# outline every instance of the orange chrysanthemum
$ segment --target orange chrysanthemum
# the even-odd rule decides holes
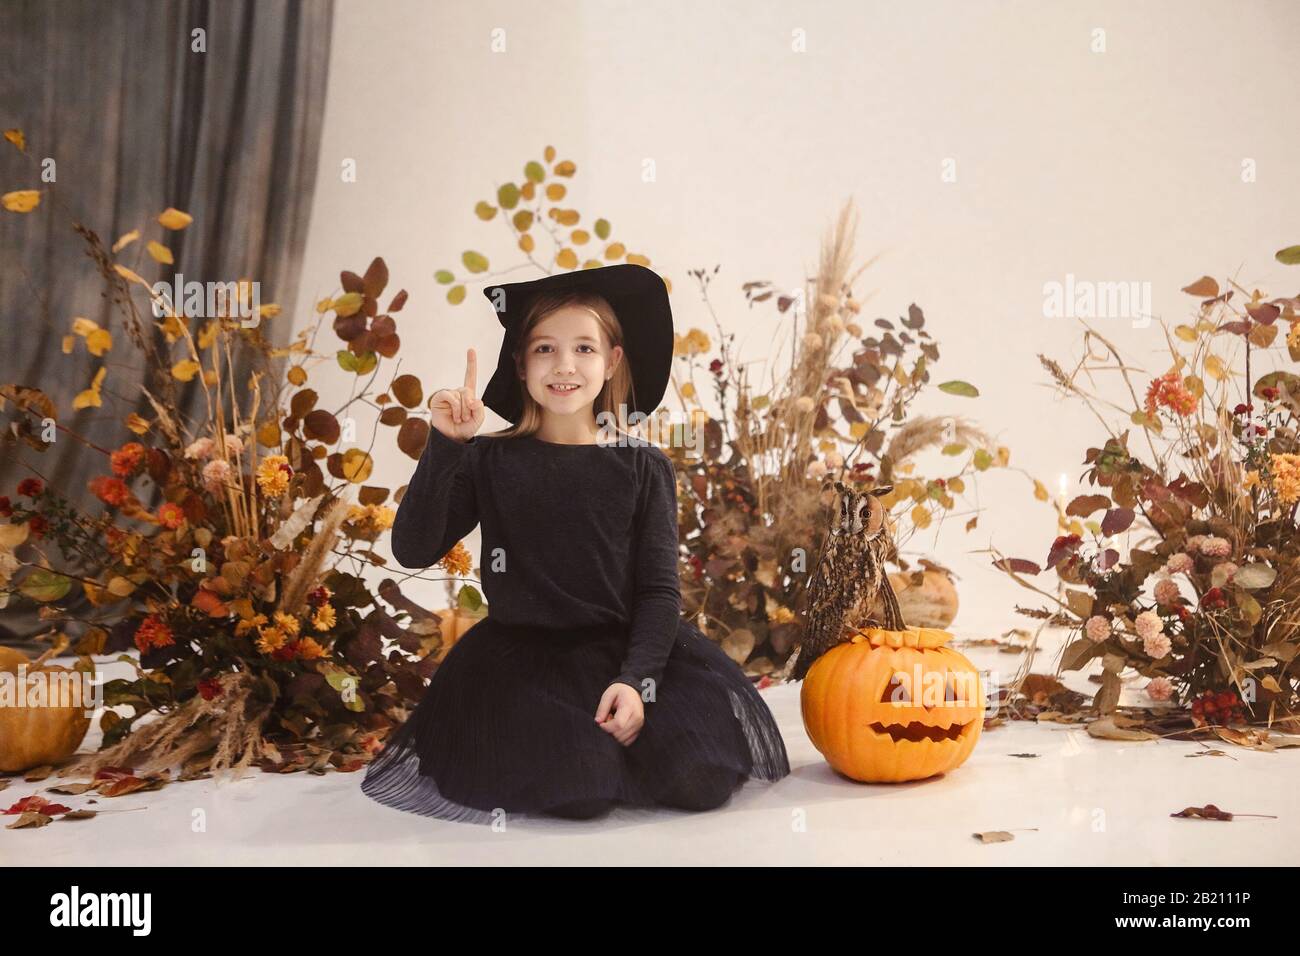
[[[151,648],[167,646],[175,643],[172,631],[165,621],[155,615],[150,615],[144,619],[135,633],[134,639],[137,646],[143,654]]]
[[[1147,390],[1144,408],[1148,415],[1154,415],[1159,407],[1167,408],[1184,417],[1190,415],[1197,407],[1197,398],[1184,384],[1177,370],[1172,370],[1164,375],[1152,380]]]
[[[170,529],[175,529],[179,527],[185,519],[184,511],[178,504],[171,502],[163,504],[158,511],[158,519],[164,526]]]
[[[103,502],[111,506],[117,507],[126,502],[130,495],[129,489],[121,478],[109,476],[97,476],[88,483],[90,491]]]
[[[124,478],[131,476],[136,470],[144,459],[145,449],[139,442],[129,442],[110,454],[110,462],[113,473]]]
[[[472,555],[459,540],[454,547],[437,563],[450,574],[457,575],[467,575],[472,569]]]

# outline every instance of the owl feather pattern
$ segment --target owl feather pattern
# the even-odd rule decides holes
[[[801,680],[815,661],[832,647],[847,639],[846,625],[856,627],[869,623],[874,616],[873,607],[879,595],[882,611],[878,624],[893,631],[905,627],[897,599],[885,570],[885,563],[897,556],[885,519],[886,510],[878,497],[891,491],[892,486],[884,486],[865,491],[855,491],[836,480],[837,510],[809,585],[805,631],[791,675],[791,680]]]

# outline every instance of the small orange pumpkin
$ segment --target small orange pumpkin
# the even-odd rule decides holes
[[[945,646],[951,635],[939,629],[917,627],[898,631],[870,628],[858,630],[850,641],[832,647],[813,663],[801,685],[801,710],[805,729],[816,748],[838,772],[863,782],[896,782],[922,779],[954,769],[967,759],[981,734],[986,697],[977,669],[961,654]]]
[[[440,617],[439,631],[437,640],[438,648],[435,654],[435,660],[441,662],[450,650],[469,629],[487,616],[487,610],[485,606],[472,611],[458,605],[437,612]],[[423,648],[420,657],[426,656],[434,648],[434,638],[430,636],[422,641]]]
[[[92,719],[83,713],[89,708],[83,703],[70,706],[0,706],[0,772],[11,773],[58,762],[74,753],[87,733]],[[36,661],[29,661],[26,656],[10,648],[2,648],[5,652],[0,658],[0,670],[14,675],[14,680],[21,674],[46,673],[73,674],[68,668],[44,664],[49,652]],[[25,673],[18,669],[26,664]]]

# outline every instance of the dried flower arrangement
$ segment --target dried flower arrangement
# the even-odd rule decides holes
[[[1284,366],[1300,359],[1300,297],[1274,297],[1205,276],[1181,290],[1201,300],[1193,320],[1164,330],[1171,367],[1150,379],[1143,393],[1133,382],[1139,371],[1125,363],[1113,344],[1089,326],[1084,335],[1085,355],[1072,370],[1039,356],[1060,391],[1084,401],[1106,428],[1106,442],[1086,450],[1084,480],[1098,490],[1077,496],[1060,510],[1059,531],[1043,563],[997,555],[995,565],[1050,602],[1048,609],[1027,609],[1032,616],[1061,620],[1076,632],[1061,654],[1060,670],[1075,670],[1100,657],[1103,666],[1099,691],[1090,703],[1080,697],[1074,710],[1103,718],[1129,733],[1141,733],[1141,724],[1173,731],[1217,728],[1229,739],[1250,723],[1294,726],[1300,695],[1295,659],[1300,648],[1300,537],[1295,520],[1300,494],[1300,377]],[[1119,708],[1119,696],[1126,671],[1143,676],[1150,707]],[[1113,403],[1084,387],[1097,373],[1119,374],[1129,400]],[[1053,568],[1064,591],[1055,595],[1030,579]],[[1131,427],[1121,431],[1105,418],[1108,409],[1127,415]],[[1122,555],[1114,537],[1129,531],[1134,545]],[[1295,261],[1298,248],[1277,253],[1281,262]],[[1269,359],[1281,366],[1260,374],[1257,367]]]
[[[386,564],[373,547],[393,521],[389,489],[368,484],[375,435],[355,437],[354,406],[372,409],[406,455],[418,460],[428,434],[420,381],[410,374],[398,375],[377,395],[372,388],[401,347],[394,317],[408,300],[401,290],[380,309],[389,271],[378,257],[363,274],[342,272],[340,292],[316,304],[315,318],[287,348],[274,348],[262,337],[261,322],[279,317],[275,303],[251,311],[253,283],[230,282],[214,296],[215,310],[196,315],[161,293],[136,270],[174,264],[171,249],[133,229],[107,249],[92,229],[75,226],[106,286],[111,325],[77,317],[63,343],[64,354],[80,355],[79,339],[96,371],[72,408],[113,407],[126,400],[111,388],[110,365],[144,366],[142,387],[154,414],[118,416],[127,441],[107,447],[100,424],[92,437],[76,432],[41,387],[16,383],[0,385],[0,409],[7,414],[6,454],[47,451],[56,440],[73,439],[104,458],[104,472],[88,483],[100,513],[81,507],[30,463],[14,497],[0,496],[0,607],[12,598],[37,602],[53,630],[76,621],[79,668],[94,668],[90,655],[138,647],[137,677],[106,682],[103,704],[134,713],[103,712],[103,748],[59,772],[162,771],[181,764],[184,775],[239,772],[254,764],[270,771],[357,769],[380,749],[386,731],[404,719],[440,656],[441,616],[418,606],[401,592],[406,571],[371,586],[362,571]],[[308,371],[323,362],[356,376],[350,399],[334,412],[320,407]],[[470,572],[468,553],[459,545],[439,563],[460,606],[482,604],[476,588],[460,580]],[[192,424],[176,414],[178,388],[188,381],[201,387],[207,414]],[[149,227],[162,237],[191,224],[187,213],[169,208]],[[327,316],[342,346],[330,352],[312,348]],[[77,617],[64,604],[74,587],[83,591],[93,611]],[[30,199],[3,201],[10,212],[30,213],[42,205],[39,190]],[[25,153],[21,131],[11,130],[5,138]]]

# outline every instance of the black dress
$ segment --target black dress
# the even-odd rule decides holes
[[[391,528],[393,555],[406,568],[430,567],[481,522],[481,576],[489,614],[469,629],[444,657],[417,707],[367,768],[361,790],[385,805],[440,818],[489,823],[504,813],[591,817],[617,804],[704,810],[723,804],[746,779],[779,780],[790,772],[786,751],[771,711],[738,665],[681,614],[676,477],[669,457],[653,444],[563,445],[532,438],[476,437],[461,443],[433,429]],[[626,748],[594,721],[599,700],[613,682],[625,682],[642,694],[646,720],[637,738]]]

